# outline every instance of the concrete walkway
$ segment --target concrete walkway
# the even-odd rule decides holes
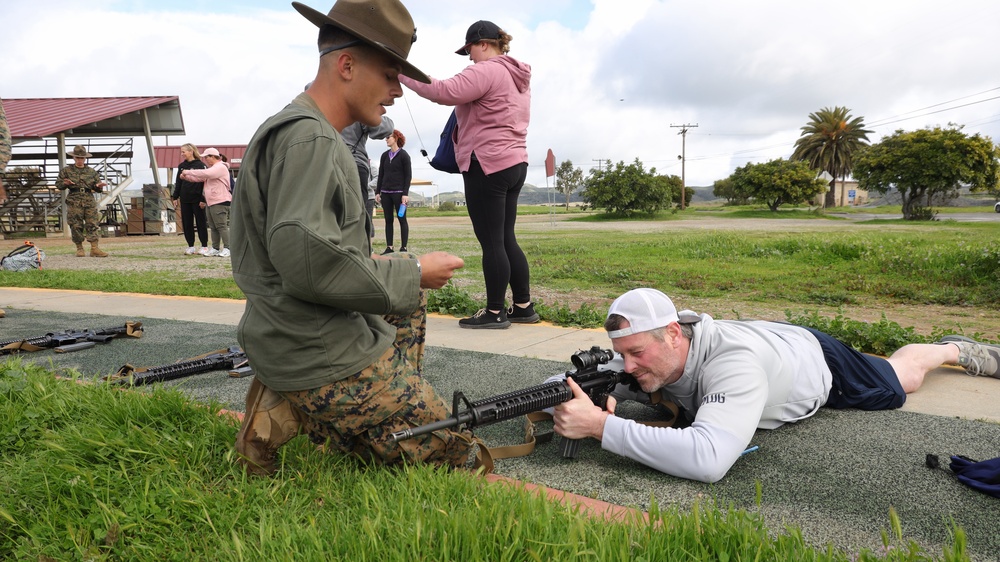
[[[121,293],[109,293],[39,289],[0,288],[0,308],[14,308],[71,313],[93,313],[117,316],[157,318],[219,324],[235,326],[243,314],[244,301]],[[429,315],[426,343],[430,346],[530,358],[568,362],[574,352],[596,345],[611,348],[603,330],[558,327],[550,324],[516,325],[506,330],[471,330],[459,328],[456,317]],[[942,416],[989,420],[1000,423],[1000,408],[996,405],[1000,397],[1000,380],[956,376],[955,368],[943,367],[930,372],[922,389],[909,395],[902,410]],[[6,335],[0,318],[0,340]]]

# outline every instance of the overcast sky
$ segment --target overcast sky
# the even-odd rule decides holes
[[[1000,141],[1000,3],[995,0],[818,1],[800,0],[505,0],[501,2],[471,2],[467,0],[404,0],[419,30],[409,60],[434,78],[449,78],[471,62],[455,54],[471,22],[490,19],[513,36],[510,55],[532,65],[532,116],[529,128],[529,184],[548,186],[543,159],[551,148],[558,163],[569,159],[586,173],[600,160],[631,162],[636,158],[659,173],[681,175],[682,139],[678,125],[688,124],[685,176],[687,185],[710,185],[744,164],[789,156],[810,113],[825,107],[845,106],[874,130],[873,143],[892,132],[955,123]],[[317,71],[316,28],[282,0],[181,0],[0,0],[4,56],[0,76],[0,98],[179,95],[187,135],[169,138],[170,144],[239,144],[248,142],[258,125],[297,95]],[[436,184],[424,192],[461,190],[461,178],[432,170],[418,154],[421,146],[433,154],[440,130],[450,111],[408,92],[387,112],[407,138],[416,176]],[[384,141],[371,141],[368,152],[375,162],[385,149]],[[333,4],[308,0],[303,2],[325,13]],[[148,166],[143,148],[137,147],[136,167]],[[136,171],[140,181],[151,182],[151,174]]]

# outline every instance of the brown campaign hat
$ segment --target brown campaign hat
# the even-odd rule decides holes
[[[83,145],[76,145],[72,152],[66,154],[71,157],[76,157],[89,158],[92,156],[86,149]]]
[[[427,84],[431,80],[421,71],[406,61],[412,43],[416,41],[416,29],[409,13],[399,0],[338,0],[326,15],[298,2],[291,2],[294,8],[316,26],[332,25],[347,32],[373,47],[385,53],[402,65],[404,75]]]

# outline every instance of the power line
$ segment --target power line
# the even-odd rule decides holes
[[[898,115],[874,121],[868,124],[871,126],[879,126],[883,124],[882,121],[887,121],[913,113],[930,109],[943,105],[959,101],[988,93],[993,91],[1000,90],[1000,87],[994,87],[975,94],[964,96],[947,101],[935,104],[922,108],[903,113]],[[974,103],[979,103],[998,98],[991,98],[989,99]],[[957,106],[961,108],[965,106]]]
[[[941,102],[866,124],[865,126],[880,127],[926,116],[1000,99],[1000,95],[959,105],[952,106],[916,115],[912,114],[995,91],[1000,90],[999,86],[976,93]],[[685,158],[685,160],[699,161],[753,154],[776,148],[795,146],[793,141],[731,152]],[[704,133],[705,136],[750,136],[754,133]],[[988,124],[995,121],[991,116],[990,120],[971,123],[978,125]],[[760,133],[756,136],[765,136]]]

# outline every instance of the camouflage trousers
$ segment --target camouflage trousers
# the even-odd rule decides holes
[[[422,368],[426,328],[426,296],[422,289],[419,307],[407,316],[385,316],[386,320],[397,328],[395,342],[377,361],[355,375],[322,387],[300,391],[283,391],[278,393],[309,417],[305,428],[314,442],[380,464],[420,461],[457,467],[466,466],[473,448],[471,432],[443,430],[395,443],[390,440],[390,433],[442,420],[451,414],[449,406],[422,376]]]
[[[72,241],[78,244],[85,241],[94,242],[100,238],[99,222],[100,218],[96,201],[92,194],[84,192],[70,193],[66,198],[67,208],[67,222],[71,232]]]

